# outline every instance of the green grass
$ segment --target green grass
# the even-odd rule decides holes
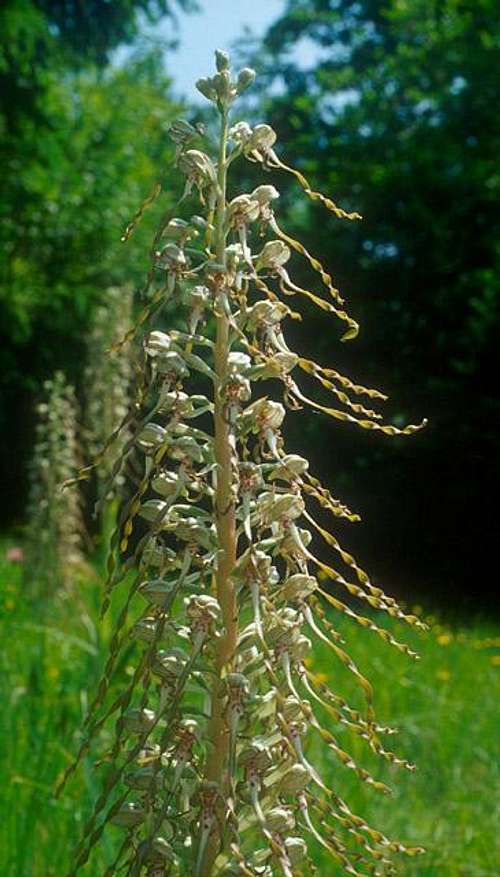
[[[316,745],[310,750],[311,760],[323,765],[324,774],[340,790],[352,809],[391,838],[426,847],[426,854],[413,859],[400,858],[400,873],[412,877],[495,877],[500,874],[500,844],[498,838],[500,807],[500,761],[498,757],[499,650],[500,630],[478,622],[470,627],[451,630],[436,624],[430,633],[421,635],[399,625],[389,625],[396,638],[403,639],[422,655],[418,664],[388,647],[367,631],[343,627],[352,655],[373,683],[378,721],[399,728],[399,735],[386,738],[387,746],[418,766],[414,773],[392,766],[369,754],[363,741],[335,731],[340,743],[354,755],[356,761],[393,788],[391,797],[374,792],[342,765],[335,766],[322,747]],[[317,649],[315,664],[333,682],[337,673],[325,649]],[[327,862],[321,861],[328,874]]]
[[[419,766],[412,774],[374,758],[362,740],[353,738],[325,719],[341,745],[351,752],[357,762],[394,788],[390,798],[371,790],[312,738],[307,753],[353,810],[391,837],[427,847],[427,853],[414,859],[400,858],[400,873],[409,877],[497,877],[500,872],[500,848],[498,843],[500,767],[496,721],[500,687],[500,628],[477,621],[469,627],[451,630],[438,625],[426,636],[381,619],[397,638],[404,639],[423,656],[417,664],[383,643],[372,633],[343,621],[340,627],[353,657],[374,683],[378,720],[401,729],[399,735],[387,738],[387,746]],[[38,602],[23,579],[21,566],[4,561],[5,544],[0,544],[0,634],[2,645],[0,672],[0,774],[2,810],[0,825],[1,877],[65,877],[86,816],[99,791],[99,775],[88,759],[58,801],[53,796],[54,783],[77,749],[79,725],[103,664],[110,623],[102,629],[97,620],[100,587],[96,577],[74,583],[72,594]],[[363,702],[351,678],[327,649],[317,648],[313,668],[326,676],[334,688],[362,708]],[[101,877],[120,835],[116,829],[108,829],[84,874]],[[317,853],[320,875],[341,875],[341,870]]]

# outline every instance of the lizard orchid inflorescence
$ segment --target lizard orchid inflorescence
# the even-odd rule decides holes
[[[117,479],[131,458],[142,460],[141,474],[121,509],[111,544],[103,608],[106,612],[114,589],[125,592],[104,674],[88,715],[78,761],[87,753],[96,734],[114,717],[115,731],[102,788],[76,854],[72,876],[85,864],[108,823],[122,827],[123,839],[105,875],[164,877],[168,875],[274,877],[316,874],[313,857],[319,846],[330,855],[334,866],[352,875],[392,874],[391,854],[420,852],[389,838],[355,814],[309,759],[307,741],[316,735],[337,759],[375,789],[387,790],[341,746],[335,729],[352,731],[385,760],[411,770],[411,765],[384,746],[385,729],[375,719],[371,685],[345,649],[334,622],[340,612],[409,655],[412,651],[375,622],[373,609],[418,626],[422,624],[376,586],[334,535],[316,520],[318,508],[336,518],[358,519],[311,474],[306,458],[285,452],[282,431],[286,410],[308,407],[341,421],[389,435],[411,435],[424,424],[397,429],[368,406],[386,397],[291,351],[285,339],[283,324],[301,316],[289,306],[303,297],[341,321],[343,341],[355,337],[358,329],[325,267],[304,246],[283,231],[274,214],[279,192],[265,182],[250,192],[228,197],[227,178],[238,158],[293,175],[307,195],[340,218],[357,219],[311,188],[302,174],[285,164],[275,150],[276,134],[268,124],[229,123],[231,105],[255,76],[246,68],[233,80],[226,53],[216,52],[217,74],[196,83],[200,91],[216,108],[221,121],[216,155],[210,153],[210,141],[203,131],[181,120],[171,127],[177,169],[186,179],[180,199],[185,217],[164,217],[155,238],[146,288],[149,303],[116,349],[141,339],[142,369],[132,409],[109,439],[108,446],[126,429],[128,435],[109,478]],[[311,669],[310,654],[317,640],[357,679],[365,708],[357,710],[317,678]],[[110,681],[131,636],[137,643],[135,667],[124,689],[111,698]],[[325,295],[300,287],[288,269],[294,251],[308,261]],[[183,327],[166,333],[154,322],[165,303],[174,304],[184,320]],[[329,406],[306,396],[294,376],[301,371],[334,398]],[[322,539],[342,564],[342,573],[319,557],[312,538]],[[259,383],[273,378],[282,389],[282,402],[259,393]],[[124,232],[125,241],[161,188],[159,183]],[[349,597],[366,604],[366,615],[352,608]],[[127,623],[133,609],[139,616]]]

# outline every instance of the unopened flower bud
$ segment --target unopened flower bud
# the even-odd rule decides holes
[[[172,472],[162,471],[152,481],[152,487],[154,491],[162,496],[170,496],[175,493],[178,485],[178,478],[176,474]]]
[[[276,807],[265,814],[267,827],[272,833],[283,834],[287,834],[295,828],[295,819],[293,814],[290,810],[280,807]]]
[[[169,448],[169,455],[172,459],[181,461],[187,458],[188,459],[194,462],[201,463],[203,460],[203,453],[202,449],[196,440],[189,436],[179,436],[174,440]]]
[[[285,581],[279,595],[285,599],[292,601],[300,599],[301,600],[305,599],[313,593],[318,588],[318,583],[315,577],[299,573],[291,576]]]
[[[231,95],[231,82],[229,72],[226,68],[224,70],[218,73],[213,77],[212,82],[218,98],[222,102],[227,102]]]
[[[169,335],[159,330],[156,330],[149,333],[145,346],[146,353],[151,356],[155,356],[160,353],[166,353],[170,350],[171,340]]]
[[[295,796],[306,789],[310,782],[311,778],[309,771],[302,764],[294,764],[284,775],[281,779],[279,784],[280,794],[287,795],[291,795]]]
[[[311,640],[305,636],[300,636],[292,645],[290,651],[291,659],[299,663],[302,662],[306,656],[310,653],[312,646]]]
[[[230,60],[229,56],[227,52],[223,50],[217,49],[215,52],[216,67],[218,72],[229,69],[230,65]]]
[[[177,144],[181,144],[194,137],[198,134],[197,130],[191,124],[184,120],[176,120],[169,126],[168,133],[169,137]]]
[[[233,351],[229,353],[227,364],[227,369],[230,375],[233,375],[238,373],[245,374],[251,366],[251,357],[244,353],[237,351]]]
[[[302,863],[305,859],[307,855],[307,846],[304,840],[299,837],[289,837],[285,839],[285,848],[291,865],[294,867]]]
[[[169,683],[175,681],[181,673],[187,661],[187,656],[182,649],[174,648],[169,651],[160,650],[152,664],[152,672]]]
[[[163,375],[171,375],[172,377],[181,378],[188,376],[189,371],[184,361],[180,355],[172,350],[167,353],[158,355],[155,359],[155,365],[159,373]]]
[[[195,82],[195,86],[200,93],[207,99],[211,101],[217,100],[217,93],[214,87],[212,79],[208,78],[201,78]]]
[[[168,237],[176,239],[187,239],[188,237],[197,236],[198,232],[194,229],[192,229],[189,223],[179,218],[172,218],[168,223],[166,227],[162,233],[162,237]]]
[[[144,618],[137,621],[132,627],[131,634],[133,637],[142,641],[151,643],[157,638],[158,622],[157,618]]]
[[[196,228],[200,228],[201,230],[205,230],[208,228],[214,228],[207,221],[203,216],[197,215],[193,215],[190,220],[190,224]]]
[[[240,94],[248,88],[252,84],[255,79],[256,75],[255,71],[251,68],[245,67],[239,72],[237,80],[237,93]]]
[[[179,274],[183,272],[187,264],[185,255],[183,250],[174,243],[167,243],[161,251],[156,251],[155,256],[159,267],[166,269],[169,273]]]
[[[146,425],[137,438],[136,442],[139,448],[147,454],[155,451],[165,440],[167,435],[167,431],[159,425],[154,423],[151,423]]]
[[[155,522],[162,514],[167,505],[165,501],[152,499],[144,502],[141,506],[138,513],[140,517],[149,522]]]
[[[287,697],[282,709],[284,717],[286,722],[295,722],[300,721],[303,717],[303,710],[300,702],[293,695]]]

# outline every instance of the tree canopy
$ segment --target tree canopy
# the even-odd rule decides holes
[[[499,405],[497,389],[500,271],[498,146],[500,142],[500,120],[494,109],[499,102],[500,27],[497,4],[491,0],[478,2],[418,0],[289,0],[283,16],[269,29],[260,58],[275,89],[266,114],[287,145],[287,156],[346,208],[360,210],[364,221],[347,227],[318,215],[316,206],[299,216],[290,197],[290,213],[303,234],[336,269],[336,278],[362,328],[359,341],[339,353],[342,363],[361,379],[381,382],[397,401],[396,414],[429,417],[430,425],[415,447],[361,446],[355,436],[349,448],[330,430],[315,433],[320,459],[332,448],[341,477],[354,489],[344,453],[350,454],[354,467],[369,469],[374,500],[364,503],[371,525],[370,543],[361,547],[372,555],[386,557],[379,569],[395,581],[410,557],[412,583],[447,595],[460,590],[471,599],[486,596],[482,578],[488,544],[493,549],[494,482],[498,483],[497,432]],[[327,351],[330,341],[316,324],[312,329]],[[315,60],[309,67],[299,62],[304,47]],[[387,536],[388,520],[395,529]]]
[[[120,40],[132,39],[138,28],[137,13],[161,14],[174,4],[142,3],[97,4],[100,11],[85,30],[83,19],[94,4],[8,2],[0,12],[3,40],[0,56],[0,158],[4,172],[0,189],[0,387],[3,397],[0,449],[10,503],[3,508],[6,517],[23,514],[26,451],[33,438],[29,420],[34,396],[55,368],[62,368],[77,384],[81,379],[83,348],[90,312],[107,287],[125,281],[140,282],[150,238],[148,216],[127,248],[121,248],[119,235],[161,172],[169,149],[165,132],[177,109],[169,95],[170,86],[159,51],[132,52],[121,67],[103,62]],[[122,15],[119,27],[114,16],[121,9]]]
[[[33,75],[53,62],[56,56],[67,65],[80,66],[91,61],[103,65],[109,61],[112,50],[121,45],[132,43],[141,32],[141,17],[154,24],[165,16],[175,17],[176,9],[192,11],[197,8],[197,0],[114,0],[110,3],[99,0],[87,0],[83,3],[72,0],[5,0],[0,12],[3,40],[1,52],[3,73],[8,69],[29,72]]]

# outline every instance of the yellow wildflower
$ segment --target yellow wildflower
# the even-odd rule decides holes
[[[453,635],[450,633],[441,633],[436,639],[436,640],[438,644],[443,646],[447,645],[451,643],[453,639]]]

